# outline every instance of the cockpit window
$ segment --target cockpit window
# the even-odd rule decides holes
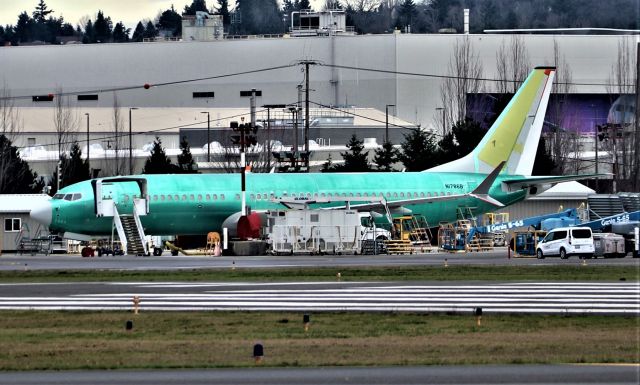
[[[72,201],[73,195],[74,194],[66,194],[63,199],[68,201]]]
[[[52,199],[62,199],[64,198],[64,194],[58,194],[60,193],[56,194],[55,194]]]
[[[72,199],[73,201],[80,200],[82,196],[82,194],[80,193],[74,193],[73,195],[73,199]]]

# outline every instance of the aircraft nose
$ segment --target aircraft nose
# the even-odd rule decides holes
[[[52,207],[50,202],[46,201],[35,203],[33,207],[30,212],[30,217],[34,220],[43,225],[48,226],[51,224],[52,218]]]

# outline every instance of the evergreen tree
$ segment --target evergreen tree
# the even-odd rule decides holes
[[[228,26],[230,23],[230,14],[229,9],[228,0],[217,0],[218,2],[218,6],[217,8],[218,14],[222,16],[223,20],[223,25]]]
[[[188,142],[184,135],[180,143],[181,154],[177,156],[178,164],[178,168],[180,173],[193,174],[198,173],[197,168],[192,156]]]
[[[38,5],[37,5],[35,10],[33,13],[33,19],[38,23],[44,23],[48,15],[54,12],[53,10],[49,10],[46,8],[48,8],[44,1],[45,0],[40,0]]]
[[[21,158],[17,149],[12,143],[4,134],[0,134],[0,194],[13,194],[36,193],[40,193],[45,185],[43,179],[38,177],[37,173],[31,170],[27,162]]]
[[[326,162],[322,164],[321,171],[322,173],[331,172],[332,172],[334,165],[333,167],[333,163],[331,155],[330,154]]]
[[[137,42],[142,42],[144,37],[145,29],[142,23],[143,22],[138,22],[132,36],[132,41]]]
[[[129,40],[129,34],[130,30],[126,28],[122,22],[118,22],[115,26],[113,30],[113,41],[117,43],[126,42],[130,41]]]
[[[175,166],[167,156],[163,147],[162,146],[160,138],[156,136],[156,139],[153,144],[153,147],[150,154],[145,163],[142,173],[145,174],[166,174],[175,172]]]
[[[158,31],[153,23],[149,20],[147,23],[143,34],[144,38],[152,39],[156,37],[158,35]]]
[[[205,0],[193,0],[191,5],[189,5],[185,6],[183,14],[187,15],[195,15],[197,11],[199,11],[208,12],[208,11]]]
[[[61,187],[69,186],[69,185],[90,179],[90,172],[89,165],[86,160],[82,159],[82,153],[78,144],[75,140],[71,147],[69,157],[65,156],[63,162]]]
[[[343,152],[341,154],[345,164],[330,166],[332,167],[326,171],[347,172],[362,172],[371,171],[371,167],[368,161],[368,151],[364,151],[364,144],[363,140],[359,140],[354,133],[346,145],[349,151]]]
[[[487,131],[477,122],[472,119],[467,117],[464,121],[459,121],[454,125],[449,133],[445,135],[439,143],[440,150],[439,153],[439,164],[441,164],[460,158],[468,154],[475,148]]]
[[[86,24],[85,29],[84,35],[82,39],[83,44],[88,44],[95,43],[95,31],[92,20],[88,20]]]
[[[377,170],[386,172],[393,171],[393,164],[398,162],[400,153],[398,149],[395,148],[391,142],[385,141],[381,148],[376,150],[375,153],[374,162],[377,166]]]
[[[557,175],[558,171],[558,167],[550,153],[546,145],[546,141],[544,136],[541,136],[538,145],[532,171],[532,175]]]
[[[416,11],[416,6],[413,0],[404,0],[400,6],[398,27],[405,27],[412,24],[412,19]]]
[[[102,11],[98,11],[96,20],[94,24],[95,36],[95,42],[105,43],[111,41],[111,37],[112,37],[111,33],[112,29],[111,20],[109,17],[105,18]]]
[[[284,30],[280,11],[277,0],[236,0],[236,10],[240,15],[241,23],[238,30],[242,34],[262,34],[279,33]]]
[[[33,21],[26,12],[22,12],[19,16],[14,31],[16,40],[19,42],[27,42],[32,41],[32,29]]]
[[[182,17],[177,13],[172,5],[171,9],[164,11],[161,15],[158,21],[158,28],[161,29],[166,30],[171,32],[172,36],[180,36],[182,29]]]
[[[437,149],[433,134],[429,133],[418,128],[418,129],[413,130],[408,134],[404,134],[404,141],[401,145],[402,151],[399,156],[399,160],[403,163],[407,171],[422,171],[437,165]]]

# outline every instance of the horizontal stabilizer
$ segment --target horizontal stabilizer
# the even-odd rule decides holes
[[[563,182],[591,179],[598,179],[611,176],[613,174],[585,174],[583,175],[551,176],[536,176],[513,178],[502,180],[502,183],[507,186],[507,190],[510,192],[527,189],[534,187],[541,189],[544,185],[548,185],[550,187],[556,184]],[[538,193],[547,189],[545,188],[538,192]]]

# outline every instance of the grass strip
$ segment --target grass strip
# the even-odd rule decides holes
[[[265,356],[262,365],[278,367],[306,366],[441,365],[496,364],[617,363],[640,363],[637,335],[638,317],[531,315],[484,315],[480,327],[472,315],[385,313],[312,313],[309,332],[304,331],[301,313],[255,312],[147,312],[136,315],[124,312],[2,311],[0,315],[0,370],[45,370],[247,367],[256,365],[252,356],[252,346],[258,342],[264,344]],[[126,320],[133,320],[133,330],[125,331]]]
[[[251,281],[270,282],[293,281],[329,281],[336,280],[336,275],[340,271],[342,281],[448,281],[454,280],[467,281],[599,281],[640,280],[640,272],[637,266],[558,265],[538,266],[474,266],[464,265],[450,266],[364,267],[275,268],[198,269],[163,271],[150,270],[146,271],[118,270],[82,270],[72,271],[62,270],[6,271],[0,272],[0,280],[4,282],[53,282],[110,281],[165,281],[169,280],[188,281]]]

